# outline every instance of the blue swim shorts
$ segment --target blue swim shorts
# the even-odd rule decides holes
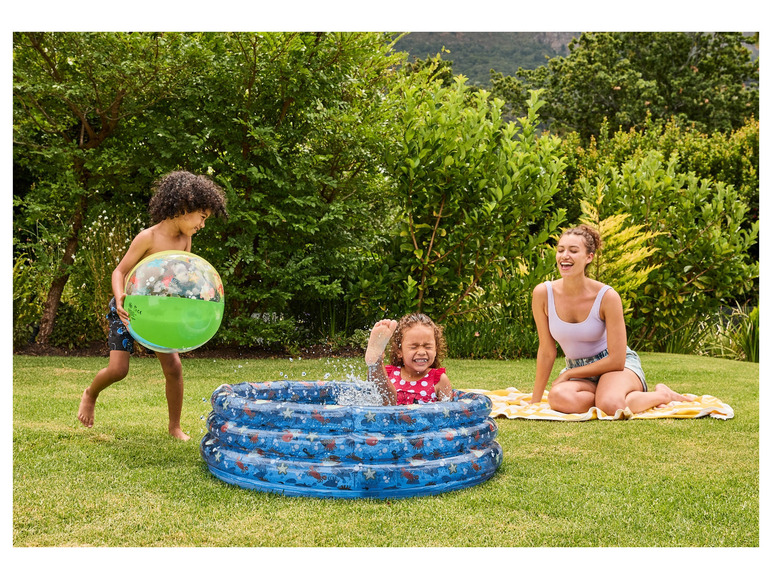
[[[644,392],[648,391],[647,384],[639,356],[636,352],[627,347],[625,363],[625,367],[633,371],[639,378],[642,384]],[[588,358],[572,359],[566,358],[566,367],[561,373],[568,369],[587,365],[591,363],[602,359],[608,356],[608,351],[604,350],[596,355]],[[596,384],[598,383],[600,376],[592,376],[580,379],[590,381]]]

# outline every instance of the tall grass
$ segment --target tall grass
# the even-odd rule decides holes
[[[538,336],[533,325],[524,325],[517,319],[510,317],[501,317],[493,320],[483,319],[474,322],[464,321],[455,322],[446,326],[445,333],[448,344],[449,356],[456,358],[483,359],[502,359],[506,360],[534,356],[538,348]]]
[[[657,346],[656,349],[666,353],[679,354],[698,354],[704,352],[704,345],[711,335],[711,325],[704,319],[696,319],[691,321],[686,325],[656,342]],[[647,349],[648,344],[644,341],[638,348]]]
[[[738,306],[724,310],[715,315],[693,320],[684,327],[663,338],[648,340],[642,336],[628,334],[628,343],[633,350],[650,351],[659,351],[670,354],[683,354],[713,357],[759,363],[760,346],[759,307]],[[509,360],[536,356],[538,348],[538,336],[532,319],[524,320],[506,316],[496,317],[489,316],[475,321],[454,321],[445,326],[450,357],[478,359],[500,359]]]
[[[710,326],[710,333],[704,343],[705,354],[714,356],[758,363],[760,344],[759,311],[758,305],[752,309],[744,306],[738,306],[727,314],[721,313]]]

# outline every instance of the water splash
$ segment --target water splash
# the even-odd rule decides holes
[[[363,380],[354,376],[347,376],[347,382],[338,385],[335,395],[337,404],[344,406],[383,406],[383,398],[379,391],[375,382]]]

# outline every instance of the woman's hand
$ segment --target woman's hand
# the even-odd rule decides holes
[[[551,386],[554,387],[557,385],[570,379],[570,376],[568,376],[569,372],[569,370],[568,370],[561,372],[557,378],[551,383]]]
[[[533,404],[538,404],[542,402],[542,400],[543,396],[539,396],[537,400],[533,400],[533,395],[530,397],[521,399],[518,403],[522,406],[527,406]]]

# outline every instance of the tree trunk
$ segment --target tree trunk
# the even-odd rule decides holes
[[[70,274],[69,270],[74,262],[74,256],[79,246],[79,234],[83,226],[84,216],[87,203],[85,195],[82,195],[73,217],[72,233],[68,240],[58,274],[54,279],[49,290],[44,307],[36,342],[42,345],[48,345],[53,330],[62,293]]]

